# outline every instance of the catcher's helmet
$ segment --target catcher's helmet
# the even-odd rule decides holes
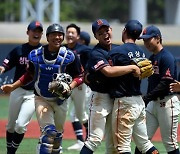
[[[63,33],[63,36],[65,34],[64,31],[63,27],[60,25],[55,23],[55,24],[50,25],[47,29],[46,32],[46,37],[49,33],[58,32]]]

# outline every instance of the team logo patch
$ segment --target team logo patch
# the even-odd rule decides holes
[[[104,62],[103,60],[99,61],[94,67],[96,70],[100,65],[104,64]]]
[[[147,33],[147,29],[145,28],[143,31],[143,35],[145,35]]]
[[[6,59],[5,58],[4,63],[8,64],[6,63],[9,63],[9,61],[10,60]]]
[[[99,19],[100,20],[97,20],[98,27],[99,26],[103,24],[103,21]]]
[[[171,76],[170,69],[168,68],[166,72],[166,76],[172,77]]]

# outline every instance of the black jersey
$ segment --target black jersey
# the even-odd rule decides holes
[[[36,46],[32,46],[27,43],[26,43],[24,44],[23,44],[19,46],[18,46],[11,51],[6,58],[7,59],[4,59],[2,66],[6,67],[5,68],[5,72],[10,70],[15,67],[15,72],[13,82],[17,81],[26,71],[26,67],[28,62],[28,55],[32,50],[37,48],[41,46],[41,44],[40,44]],[[33,83],[28,85],[23,86],[21,87],[27,90],[32,90],[34,87]]]
[[[148,80],[148,91],[146,96],[145,96],[147,100],[151,101],[152,100],[156,100],[159,96],[159,98],[163,98],[168,95],[171,94],[169,88],[169,84],[173,82],[177,79],[177,70],[176,61],[173,55],[168,51],[164,49],[163,49],[157,54],[152,54],[149,59],[152,61],[153,66],[154,70],[154,74],[149,77]]]
[[[86,68],[87,63],[89,56],[89,55],[91,51],[92,50],[89,46],[78,43],[76,43],[77,44],[73,47],[75,48],[70,48],[70,50],[71,50],[75,53],[77,54],[80,59],[80,61],[84,69]],[[67,45],[68,44],[65,45],[68,49]]]
[[[113,78],[111,85],[111,87],[110,96],[113,98],[118,98],[126,96],[132,96],[141,95],[140,86],[141,81],[136,77],[134,77],[132,73],[130,73],[125,75]],[[133,43],[126,43],[122,45],[113,49],[109,52],[109,56],[111,57],[112,63],[115,66],[124,66],[129,65],[131,64],[131,60],[132,58],[145,57],[145,55],[143,51],[140,47]]]
[[[109,51],[101,46],[100,44],[97,44],[92,50],[90,54],[90,56],[87,65],[87,69],[90,74],[88,76],[88,80],[91,82],[87,85],[91,88],[91,90],[102,93],[109,93],[110,87],[110,82],[111,78],[107,77],[102,73],[101,73],[100,69],[106,66],[110,65],[108,61],[109,57],[108,58],[108,53]],[[118,46],[113,44],[112,47],[112,49]]]

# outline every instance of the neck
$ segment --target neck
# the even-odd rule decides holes
[[[131,39],[127,39],[123,42],[126,43],[135,43],[135,40]]]
[[[161,45],[157,46],[157,47],[153,52],[154,54],[158,54],[163,48],[163,47],[164,46]]]
[[[27,43],[32,46],[36,46],[40,43],[38,41],[38,43],[29,42]]]
[[[75,47],[76,43],[70,43],[68,45],[67,43],[67,47],[70,49],[73,49]]]

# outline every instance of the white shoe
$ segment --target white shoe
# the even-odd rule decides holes
[[[84,142],[83,142],[79,140],[76,141],[78,142],[73,145],[67,148],[67,150],[75,150],[80,151],[84,145]]]

